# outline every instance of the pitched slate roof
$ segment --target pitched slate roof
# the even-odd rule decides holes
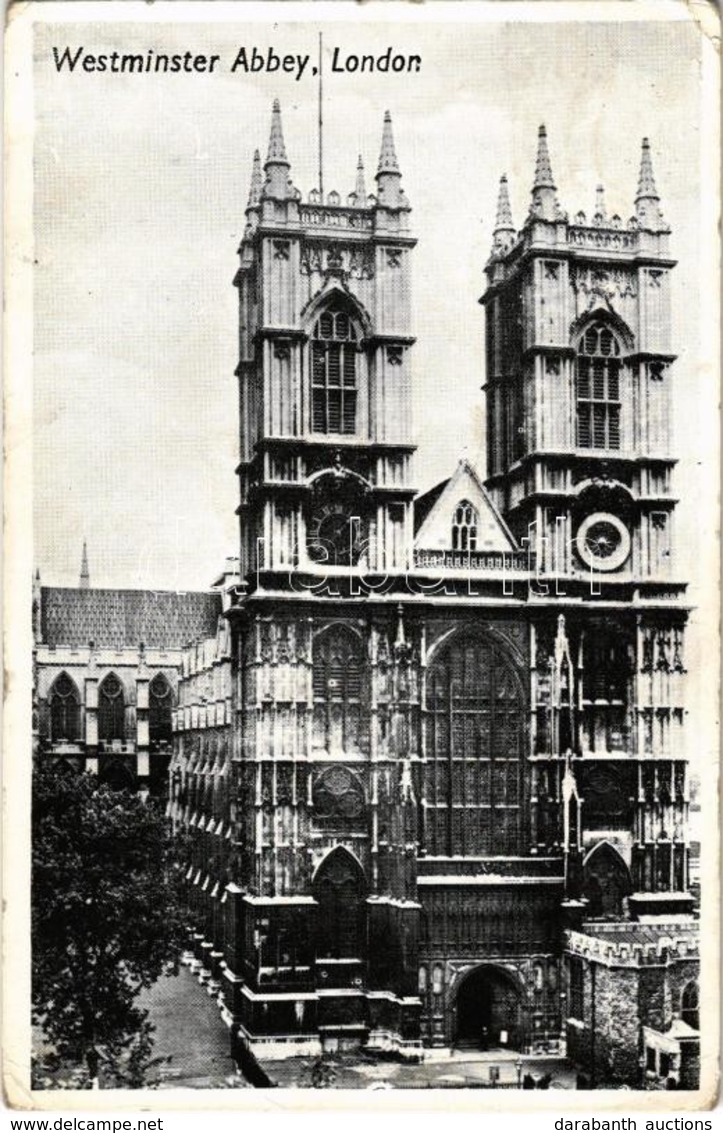
[[[148,648],[163,649],[184,647],[199,638],[214,635],[221,610],[221,595],[214,592],[189,592],[43,587],[41,591],[41,630],[43,643],[52,646],[86,647],[91,640],[96,646],[116,649],[138,646],[141,642]]]

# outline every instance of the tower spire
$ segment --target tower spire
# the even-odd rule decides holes
[[[533,191],[540,189],[557,189],[552,174],[550,157],[547,142],[546,126],[542,123],[538,130],[538,147],[537,151]]]
[[[545,220],[559,220],[564,219],[556,194],[556,187],[552,172],[551,162],[548,148],[546,127],[541,124],[538,131],[538,143],[530,212],[533,217]]]
[[[391,115],[388,109],[384,116],[383,130],[381,148],[378,168],[376,178],[383,174],[393,174],[400,175],[400,171],[395,149],[393,136]]]
[[[246,212],[259,206],[263,182],[260,158],[260,153],[257,148],[254,152],[249,196]]]
[[[271,164],[281,164],[289,166],[284,143],[281,115],[280,102],[276,98],[273,103],[272,112],[272,117],[268,152],[265,167]]]
[[[87,544],[84,539],[83,544],[79,584],[80,589],[84,589],[85,590],[90,588],[90,580],[87,550]]]
[[[642,142],[641,160],[637,193],[635,200],[636,206],[640,201],[647,200],[660,202],[655,183],[651,156],[649,138],[643,137]]]
[[[393,136],[391,114],[387,109],[384,116],[382,137],[379,161],[375,179],[377,183],[377,203],[379,207],[401,210],[408,210],[409,206],[406,197],[401,188],[401,173],[395,149]]]
[[[495,227],[493,233],[493,252],[506,250],[514,238],[516,231],[513,221],[509,196],[507,176],[503,174],[500,179]]]
[[[250,188],[247,206],[245,211],[246,215],[246,222],[244,234],[244,239],[249,238],[257,227],[261,203],[261,197],[263,189],[263,179],[259,152],[257,148],[254,152]]]
[[[262,190],[263,195],[279,199],[294,197],[294,190],[289,177],[290,164],[286,154],[282,125],[280,104],[277,98],[273,103],[269,144],[267,156],[264,166],[266,180]]]
[[[635,199],[635,216],[640,227],[655,232],[668,232],[669,229],[664,219],[660,205],[660,198],[656,187],[652,164],[649,139],[645,136],[642,140],[641,160],[637,192]]]
[[[357,167],[355,189],[355,202],[358,207],[363,207],[366,201],[366,196],[365,175],[363,162],[361,154],[359,155]]]

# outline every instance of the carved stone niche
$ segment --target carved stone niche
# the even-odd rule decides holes
[[[585,801],[584,815],[586,824],[605,827],[611,825],[627,825],[631,816],[633,785],[629,769],[617,767],[613,770],[604,769],[599,767],[586,767],[579,770],[583,772],[582,791]]]
[[[280,361],[288,361],[291,355],[291,342],[287,339],[280,339],[275,342],[274,347],[274,357]]]
[[[366,804],[364,790],[358,774],[343,765],[336,765],[322,771],[315,776],[312,793],[315,816],[318,822],[325,826],[339,826],[358,825],[364,822]]]

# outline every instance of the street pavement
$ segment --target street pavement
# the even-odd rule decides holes
[[[155,1025],[153,1058],[154,1062],[149,1074],[149,1085],[155,1084],[159,1088],[242,1088],[248,1084],[237,1074],[235,1064],[230,1055],[229,1031],[222,1021],[217,1003],[198,982],[196,975],[182,966],[178,975],[163,977],[147,992],[142,995],[139,1004],[149,1010],[151,1022]]]
[[[519,1056],[508,1050],[481,1052],[428,1050],[422,1062],[414,1064],[377,1059],[363,1053],[323,1056],[324,1071],[322,1076],[329,1088],[379,1090],[383,1089],[466,1088],[488,1088],[517,1089],[526,1073],[536,1080],[550,1075],[550,1089],[575,1089],[576,1072],[569,1062],[558,1057]],[[272,1082],[282,1088],[306,1088],[312,1085],[313,1059],[291,1058],[283,1060],[263,1060],[262,1065]]]

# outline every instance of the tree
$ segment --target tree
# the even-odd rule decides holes
[[[58,1066],[87,1066],[88,1084],[142,1086],[152,1047],[152,1026],[145,1011],[135,1004],[140,991],[151,986],[163,972],[175,971],[187,931],[187,915],[182,896],[182,882],[169,825],[155,803],[129,791],[116,791],[98,784],[94,776],[56,770],[39,763],[33,773],[32,846],[32,926],[33,1022],[42,1028]]]

